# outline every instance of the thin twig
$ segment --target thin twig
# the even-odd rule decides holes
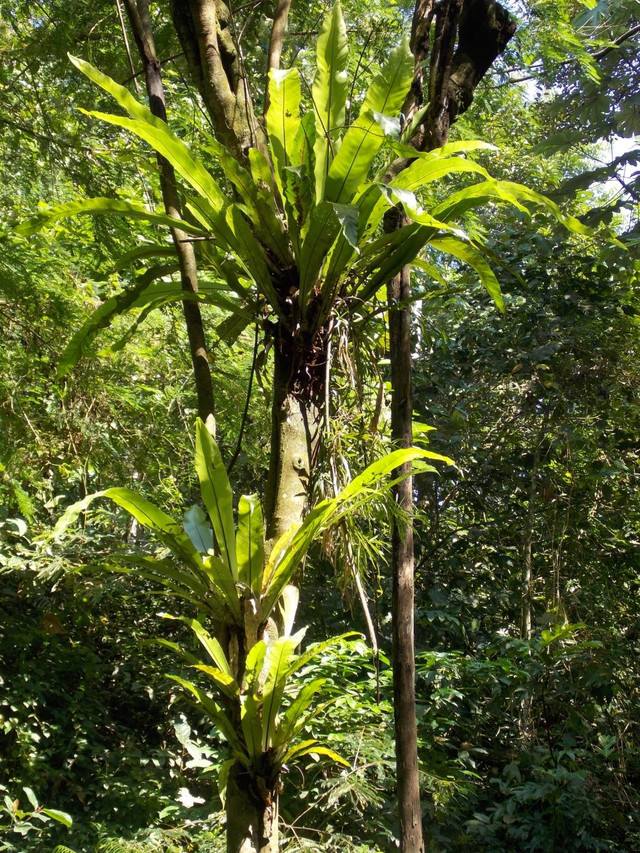
[[[351,123],[351,119],[354,91],[360,68],[366,50],[373,35],[376,28],[372,26],[366,38],[359,55],[358,60],[352,81],[348,102],[348,110],[346,122],[347,128]]]
[[[338,525],[345,549],[345,561],[355,583],[369,635],[376,674],[377,689],[379,694],[379,678],[380,670],[379,647],[366,593],[358,569],[352,544],[346,524],[344,520]],[[328,437],[330,423],[330,379],[332,344],[333,320],[332,318],[327,331],[327,348],[325,374],[325,433]],[[337,496],[340,491],[334,453],[329,453],[329,464],[334,495]]]
[[[115,0],[124,44],[132,74],[132,77],[135,88],[138,95],[140,94],[140,88],[137,80],[137,76],[129,44],[123,15],[120,0]]]
[[[239,433],[234,453],[227,467],[227,474],[230,475],[241,451],[242,441],[247,420],[252,391],[252,387],[256,368],[259,337],[259,324],[256,322],[255,329],[253,355],[248,387]]]
[[[131,82],[133,82],[137,89],[137,83],[135,82],[138,77],[145,74],[145,69],[141,69],[140,71],[135,72],[129,77],[122,81],[122,85],[126,85]],[[170,56],[165,59],[158,60],[162,66],[163,65],[174,60],[183,57],[185,52],[181,52],[174,54]]]

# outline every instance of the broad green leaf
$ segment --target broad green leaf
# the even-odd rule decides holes
[[[300,105],[301,97],[299,71],[293,68],[288,70],[273,69],[269,70],[269,106],[266,117],[266,127],[275,166],[276,180],[281,193],[283,193],[283,170],[293,162],[294,144],[300,124]]]
[[[358,295],[365,303],[384,285],[406,265],[411,264],[431,238],[439,234],[437,229],[412,223],[391,234],[387,234],[372,243],[366,252],[362,251],[356,270],[363,286]]]
[[[467,264],[476,271],[483,285],[501,312],[504,313],[504,304],[499,283],[493,271],[480,251],[470,244],[454,236],[445,236],[433,239],[429,242],[432,248],[451,255]]]
[[[73,820],[71,816],[67,813],[57,809],[45,808],[41,808],[41,812],[51,818],[61,823],[68,828],[72,827]]]
[[[302,523],[294,523],[276,540],[271,549],[263,574],[263,579],[262,592],[263,594],[267,591],[270,580],[272,577],[276,567],[285,555]]]
[[[234,757],[223,762],[219,770],[217,782],[218,786],[218,791],[223,809],[225,808],[226,802],[226,793],[228,782],[229,774],[236,761]]]
[[[182,622],[191,628],[194,633],[203,647],[207,652],[211,659],[222,672],[228,676],[232,676],[230,665],[219,641],[213,637],[206,631],[198,620],[183,616],[175,617],[168,614],[162,614],[164,618]]]
[[[315,644],[307,649],[301,654],[294,659],[289,669],[288,676],[300,671],[309,663],[320,655],[329,648],[345,639],[362,635],[355,631],[351,631],[343,634]]]
[[[176,521],[143,497],[127,488],[111,488],[87,496],[69,507],[55,525],[53,532],[54,537],[60,536],[93,501],[101,497],[109,498],[128,512],[142,524],[154,531],[158,539],[186,564],[199,570],[201,565],[201,556]]]
[[[306,754],[314,756],[325,756],[331,758],[334,762],[350,768],[350,764],[340,755],[330,748],[319,745],[316,745],[297,752],[297,756],[299,757]]]
[[[459,140],[447,143],[439,148],[434,149],[430,151],[419,151],[402,141],[398,142],[389,142],[389,148],[394,154],[411,160],[412,161],[417,158],[426,160],[430,160],[446,158],[456,154],[467,153],[478,150],[495,151],[500,150],[495,145],[479,140],[475,139],[473,140]]]
[[[554,216],[569,231],[586,236],[593,236],[592,230],[578,219],[562,211],[558,205],[546,196],[537,192],[530,188],[517,183],[500,180],[497,184],[505,199],[513,204],[517,201],[521,203],[527,202],[544,208]]]
[[[404,190],[416,191],[427,184],[453,174],[468,173],[480,174],[486,179],[491,179],[486,169],[473,161],[465,158],[452,156],[448,158],[440,158],[426,159],[418,158],[396,176],[392,182],[393,186]]]
[[[284,542],[282,548],[280,539],[274,546],[272,556],[266,569],[263,584],[263,591],[260,603],[260,621],[265,621],[272,611],[283,590],[290,582],[293,575],[305,556],[313,540],[324,528],[336,507],[335,502],[325,500],[312,509],[298,528],[293,531],[293,536],[288,540],[292,531],[287,531],[281,538]]]
[[[245,665],[245,672],[243,678],[243,691],[257,695],[260,691],[262,686],[261,681],[261,677],[267,650],[267,644],[261,639],[250,649],[247,655]]]
[[[345,203],[349,202],[357,188],[366,178],[371,164],[384,140],[385,134],[374,114],[394,116],[400,112],[413,77],[414,60],[407,39],[390,54],[382,70],[376,75],[368,90],[358,118],[346,131],[339,150],[330,166],[326,183],[325,195],[328,200]]]
[[[387,201],[389,207],[399,203],[411,221],[431,228],[435,231],[440,231],[453,233],[463,238],[467,236],[460,228],[438,220],[422,207],[415,194],[412,190],[404,189],[392,184],[379,184],[382,195]]]
[[[500,185],[502,183],[491,178],[453,193],[435,207],[432,212],[440,219],[447,221],[461,218],[467,211],[476,209],[489,202],[503,202],[512,204],[523,213],[529,213],[528,208],[511,193],[507,194]]]
[[[206,582],[206,576],[202,570],[196,571],[190,564],[180,568],[176,567],[175,563],[171,560],[137,556],[132,560],[136,565],[134,571],[142,576],[141,567],[147,569],[144,573],[145,577],[172,587],[179,591],[196,596],[196,600],[203,600],[208,593],[208,586]]]
[[[263,725],[262,746],[264,752],[273,746],[277,719],[285,688],[292,657],[304,634],[304,629],[291,637],[284,637],[277,640],[267,649],[267,674],[263,690],[262,699],[263,708],[262,721]]]
[[[324,198],[324,188],[331,163],[337,152],[345,118],[345,109],[348,92],[348,48],[346,28],[340,3],[336,2],[332,10],[325,18],[317,44],[317,61],[316,73],[311,93],[316,120],[317,137],[314,148],[315,155],[316,199],[319,204]]]
[[[143,643],[152,643],[163,646],[173,651],[190,665],[194,665],[200,662],[198,658],[184,649],[180,644],[170,641],[164,638],[156,638],[153,640],[143,641]],[[160,614],[158,615],[165,616],[165,614]]]
[[[245,329],[250,325],[255,318],[260,316],[258,309],[259,301],[254,301],[255,310],[250,318],[247,316],[250,311],[239,311],[234,313],[217,325],[216,329],[216,333],[220,340],[230,346],[232,346]]]
[[[154,125],[147,122],[95,111],[81,110],[86,114],[129,131],[147,143],[155,150],[169,161],[176,171],[198,194],[207,199],[215,211],[219,212],[227,207],[231,202],[207,170],[192,154],[188,146],[172,133],[166,124]]]
[[[15,228],[15,232],[23,237],[31,236],[46,227],[61,219],[73,216],[86,214],[101,215],[115,214],[134,219],[143,220],[151,224],[167,226],[171,228],[178,228],[192,235],[199,236],[206,236],[206,231],[196,225],[183,220],[175,219],[165,214],[150,212],[142,204],[115,199],[96,197],[62,204],[52,207]]]
[[[98,568],[112,572],[134,573],[138,577],[163,585],[185,598],[189,597],[197,604],[204,601],[207,596],[207,607],[210,602],[210,588],[205,573],[193,564],[189,563],[177,568],[173,560],[150,557],[119,555],[117,565],[111,566],[102,564]],[[127,563],[133,564],[133,568],[126,568]],[[167,594],[166,589],[162,593]]]
[[[298,587],[292,585],[288,585],[283,588],[279,603],[280,619],[282,626],[282,630],[281,635],[285,637],[290,636],[292,632],[299,601],[299,591]]]
[[[283,763],[289,762],[297,756],[305,754],[309,748],[319,743],[316,739],[308,739],[297,744],[289,748],[283,756]]]
[[[209,202],[214,213],[218,214],[228,205],[228,200],[204,167],[192,157],[187,146],[171,133],[165,123],[152,115],[148,108],[138,103],[124,87],[120,86],[87,63],[71,58],[77,67],[115,98],[136,121],[131,122],[116,116],[92,113],[103,119],[127,128],[145,140],[170,161],[176,170]],[[215,151],[230,179],[237,185],[245,201],[252,199],[250,178],[218,142],[211,141]],[[269,208],[258,206],[256,210],[258,218],[266,218],[264,231],[267,242],[280,233],[280,244],[275,248],[281,252],[284,245],[282,229],[273,210],[269,218]],[[224,238],[228,238],[228,232],[217,216],[209,216],[207,226]]]
[[[37,799],[32,789],[23,785],[23,790],[29,801],[31,805],[34,809],[38,809],[39,804]]]
[[[190,564],[201,567],[201,556],[177,522],[149,501],[132,490],[125,488],[110,488],[101,493],[123,508],[141,524],[153,530],[159,540],[164,544],[179,558]]]
[[[147,244],[135,248],[119,257],[111,268],[111,272],[119,272],[141,260],[145,260],[149,258],[164,257],[175,258],[176,253],[174,245],[168,244]]]
[[[217,556],[209,555],[203,558],[203,569],[210,585],[215,589],[216,593],[225,604],[226,616],[221,621],[228,622],[230,613],[232,624],[242,625],[242,611],[239,594],[237,587],[226,560]]]
[[[222,461],[218,447],[202,421],[198,417],[196,425],[196,444],[195,467],[199,479],[202,497],[212,523],[217,543],[221,553],[223,562],[227,565],[230,575],[234,582],[238,580],[232,501],[232,492],[225,467]]]
[[[232,700],[236,699],[239,694],[239,688],[234,678],[216,667],[200,663],[191,666],[193,668],[203,672],[210,677],[219,691]]]
[[[342,234],[345,239],[350,246],[358,251],[358,242],[359,209],[357,206],[344,204],[332,203],[332,206],[340,223]]]
[[[222,211],[216,209],[205,197],[193,197],[185,204],[185,208],[202,227],[205,233],[213,235],[217,244],[211,247],[207,255],[209,259],[215,258],[214,268],[220,273],[223,260],[223,254],[231,250],[239,256],[233,259],[236,265],[242,261],[240,248],[236,240],[232,229],[229,225],[225,216],[225,212],[228,206]],[[242,290],[233,285],[233,280],[229,277],[225,279],[231,288],[242,295]]]
[[[191,541],[200,553],[206,554],[213,549],[213,533],[206,514],[199,506],[194,505],[184,514],[184,528]]]
[[[374,487],[378,487],[387,476],[405,464],[424,459],[442,462],[448,465],[454,465],[453,459],[419,448],[413,447],[393,451],[380,458],[367,467],[361,474],[357,476],[340,492],[338,498],[341,502],[357,498]]]
[[[301,242],[308,230],[310,216],[314,209],[314,200],[313,177],[308,174],[306,167],[302,166],[286,167],[282,175],[284,201],[289,235],[293,246],[295,257],[299,265],[301,254]]]
[[[248,586],[258,599],[262,586],[262,576],[264,565],[264,531],[261,506],[257,496],[241,496],[238,506],[238,528],[236,536],[236,550],[238,565],[238,580]]]
[[[131,341],[142,324],[157,306],[153,304],[143,309],[137,316],[133,323],[129,327],[125,333],[115,342],[105,347],[101,348],[98,352],[98,357],[108,357],[122,350]]]
[[[570,231],[586,236],[592,236],[591,229],[572,216],[564,213],[555,202],[543,195],[518,183],[490,179],[458,191],[434,208],[433,214],[440,219],[447,221],[453,218],[458,218],[466,212],[490,201],[509,203],[524,212],[530,212],[526,204],[532,204],[545,208],[549,212]]]
[[[328,316],[336,296],[339,292],[344,278],[350,270],[351,265],[361,250],[366,244],[366,239],[371,234],[378,223],[371,223],[372,213],[381,198],[381,191],[377,185],[368,185],[364,191],[354,199],[354,206],[358,211],[357,236],[358,250],[345,237],[344,228],[331,249],[325,271],[323,275],[321,312],[321,316]],[[383,203],[380,213],[380,219],[386,207]]]
[[[277,215],[273,192],[263,192],[255,177],[240,165],[235,157],[217,140],[209,138],[207,147],[220,163],[227,177],[233,184],[254,228],[262,243],[273,251],[285,265],[292,263],[281,218]],[[258,173],[260,181],[263,173],[259,169]]]
[[[283,713],[273,741],[274,747],[280,749],[288,747],[291,741],[298,733],[306,717],[305,713],[313,701],[314,697],[322,688],[326,682],[326,678],[317,678],[302,686],[299,692],[295,698]]]
[[[251,694],[243,697],[241,709],[241,725],[249,757],[255,762],[259,760],[263,754],[263,749],[262,745],[263,741],[262,703]]]
[[[270,164],[264,154],[259,150],[255,148],[251,148],[248,155],[250,172],[257,192],[265,199],[272,201],[276,190]]]
[[[123,86],[119,84],[89,63],[68,53],[70,60],[74,66],[110,95],[128,112],[130,116],[160,128],[167,125],[163,120],[155,116],[147,106],[141,103]]]
[[[327,258],[329,250],[340,232],[340,222],[332,204],[323,202],[314,208],[310,220],[309,229],[301,248],[299,269],[300,275],[299,300],[303,315],[305,315],[323,266]]]
[[[422,258],[416,258],[411,264],[413,268],[418,269],[424,272],[443,287],[447,287],[447,282],[438,267]]]
[[[297,167],[302,167],[306,170],[306,174],[310,176],[315,176],[315,146],[317,138],[316,123],[316,119],[314,111],[310,110],[305,113],[300,122],[294,141],[292,156],[292,166]],[[315,179],[312,187],[313,199],[315,205]]]
[[[233,236],[233,241],[237,251],[239,259],[259,289],[272,304],[277,308],[279,303],[267,264],[267,259],[263,248],[256,238],[250,226],[237,205],[230,205],[226,211],[225,217],[227,225]]]
[[[417,448],[408,448],[394,451],[373,463],[347,486],[336,498],[319,503],[309,513],[290,539],[290,531],[283,535],[288,538],[283,548],[278,541],[274,547],[275,556],[266,569],[260,608],[260,618],[263,622],[268,617],[285,587],[304,558],[312,542],[320,533],[350,510],[351,502],[364,503],[375,494],[373,487],[381,485],[384,478],[400,466],[415,460],[428,459],[453,464],[449,458]]]

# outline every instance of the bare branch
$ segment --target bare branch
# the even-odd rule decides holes
[[[628,30],[620,36],[613,40],[612,40],[610,44],[600,50],[593,53],[592,55],[594,59],[599,60],[603,58],[636,34],[640,31],[640,23]]]
[[[116,0],[116,6],[122,34],[123,40],[129,63],[136,92],[139,94],[140,90],[129,44],[122,10],[120,0]]]

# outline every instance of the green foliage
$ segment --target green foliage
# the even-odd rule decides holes
[[[56,821],[69,828],[73,822],[71,816],[62,811],[41,806],[32,789],[28,787],[23,787],[24,796],[28,802],[31,808],[23,809],[19,798],[13,799],[4,785],[0,785],[0,792],[3,796],[3,803],[0,809],[0,850],[15,853],[20,849],[15,842],[28,836],[32,838],[40,833],[43,827],[38,824]]]
[[[628,26],[634,3],[528,3],[503,66],[477,90],[474,106],[456,126],[459,137],[442,154],[420,159],[385,187],[380,185],[388,159],[404,153],[395,135],[399,107],[381,108],[384,92],[409,66],[402,45],[408,5],[345,3],[349,41],[356,46],[333,70],[349,71],[342,124],[325,135],[308,98],[316,68],[304,34],[322,27],[320,10],[294,3],[281,89],[271,93],[271,152],[277,164],[275,182],[264,156],[251,151],[247,171],[213,140],[204,141],[197,157],[225,198],[237,202],[226,219],[206,194],[184,216],[194,237],[214,231],[233,237],[240,254],[222,257],[210,239],[194,245],[210,276],[202,280],[205,319],[234,345],[228,358],[213,358],[219,440],[225,460],[239,430],[239,404],[252,361],[242,330],[273,310],[268,275],[303,256],[307,271],[303,287],[310,301],[324,281],[323,311],[342,292],[334,317],[330,445],[346,482],[384,447],[388,420],[383,304],[374,291],[401,256],[380,234],[380,216],[402,197],[417,229],[437,228],[421,258],[414,252],[422,236],[411,231],[405,257],[414,257],[414,379],[418,418],[438,427],[433,441],[459,468],[417,479],[417,636],[423,797],[435,851],[638,850],[637,152],[592,145],[637,123],[637,36],[595,60]],[[157,214],[156,162],[134,150],[119,124],[96,122],[73,108],[80,103],[108,114],[110,97],[83,76],[69,74],[67,51],[87,57],[119,82],[130,77],[111,2],[4,3],[0,38],[2,208],[22,220],[36,210],[41,197],[88,213],[73,220],[50,220],[46,235],[11,235],[3,218],[0,256],[0,783],[29,810],[22,792],[30,787],[42,802],[74,816],[71,831],[56,821],[28,820],[29,833],[1,835],[21,852],[217,853],[223,849],[221,816],[207,814],[227,749],[211,720],[192,705],[188,723],[167,705],[165,672],[174,672],[219,705],[230,699],[223,660],[209,635],[206,645],[184,622],[164,620],[159,629],[147,594],[161,588],[172,613],[193,607],[202,626],[208,617],[195,603],[212,578],[250,603],[261,598],[264,555],[257,499],[239,499],[236,528],[206,574],[185,569],[194,548],[201,555],[216,548],[208,514],[198,504],[180,518],[185,491],[187,505],[200,500],[185,438],[196,408],[183,368],[186,342],[172,302],[182,296],[171,278],[162,212]],[[284,685],[278,723],[311,713],[321,692],[332,711],[309,719],[309,732],[298,736],[326,746],[350,762],[336,770],[310,752],[285,776],[281,810],[288,850],[383,851],[394,848],[393,747],[391,742],[391,680],[383,658],[378,698],[374,663],[359,640],[321,649]],[[64,541],[64,552],[34,542],[59,509],[115,481],[163,507],[174,528],[155,516],[159,535],[185,551],[179,561],[154,550],[146,529],[104,506]],[[381,646],[389,649],[388,603],[391,598],[384,552],[388,515],[375,501],[342,519],[354,534],[354,545]],[[327,580],[342,537],[325,533],[321,553],[311,550],[305,565],[302,621],[319,638],[361,627]],[[154,16],[175,137],[190,147],[170,149],[190,167],[202,127],[184,80],[180,51],[162,6]],[[574,237],[567,244],[545,217],[545,204],[522,194],[506,199],[510,182],[532,187],[566,205],[576,218],[602,219],[628,235],[629,254]],[[265,476],[266,377],[251,399],[242,453],[233,474],[245,491],[259,491]],[[261,80],[265,66],[265,17],[246,6],[234,10],[251,81]],[[520,642],[521,573],[531,487],[534,639]],[[486,267],[468,272],[468,260],[482,259],[496,271],[507,316],[502,320],[475,283],[482,273],[492,299],[500,298]],[[250,693],[244,729],[262,746],[261,692]],[[330,158],[324,206],[318,204],[315,149]],[[270,614],[285,635],[287,583]],[[134,214],[101,216],[87,199]],[[344,42],[336,12],[326,22],[337,45]],[[114,495],[138,511],[149,508],[126,491]],[[481,135],[501,148],[499,157],[469,139]],[[276,671],[268,707],[275,712],[281,694]],[[105,562],[124,573],[73,570]],[[539,88],[510,81],[533,73]],[[181,583],[192,600],[175,603]],[[559,636],[567,622],[587,625]],[[259,350],[257,372],[264,372],[266,352]]]
[[[197,196],[184,205],[196,230],[185,224],[185,231],[209,238],[199,266],[212,268],[216,286],[198,297],[232,311],[243,329],[254,311],[266,305],[283,324],[292,323],[313,338],[327,322],[339,296],[369,301],[402,267],[415,261],[426,246],[470,264],[501,309],[500,286],[485,256],[487,247],[477,232],[472,238],[461,226],[466,213],[488,203],[509,204],[526,213],[529,205],[542,205],[573,231],[588,234],[588,229],[543,196],[514,182],[495,182],[483,167],[455,155],[456,146],[422,154],[398,176],[381,180],[398,155],[416,157],[416,152],[398,142],[399,124],[396,118],[412,79],[413,62],[407,41],[391,53],[380,73],[373,77],[356,121],[344,129],[347,93],[348,41],[340,4],[336,4],[326,19],[318,40],[315,84],[312,88],[312,107],[300,121],[301,93],[297,69],[271,73],[267,131],[277,187],[272,185],[269,168],[258,150],[249,154],[250,175],[218,141],[208,145],[229,183],[239,192],[243,203],[236,202],[186,144],[124,88],[83,60],[71,58],[76,67],[116,100],[130,117],[91,112],[93,116],[132,132],[166,158]],[[74,355],[67,355],[65,363],[72,364],[88,335],[120,313],[145,304],[149,310],[164,303],[154,295],[136,290],[122,296],[73,339]],[[477,173],[486,180],[461,189],[427,211],[419,198],[431,182],[462,173]],[[102,198],[55,207],[20,229],[29,235],[48,222],[71,213],[105,211],[109,205]],[[383,218],[399,203],[409,223],[390,234],[380,235]],[[133,214],[160,223],[163,215],[133,205]],[[285,291],[296,290],[295,311],[300,320],[292,321]],[[112,210],[127,214],[127,204],[117,201]]]
[[[272,790],[284,766],[307,755],[324,756],[345,764],[339,755],[313,738],[296,742],[319,710],[311,705],[324,683],[323,678],[302,684],[296,692],[290,687],[295,675],[335,641],[327,641],[295,656],[305,630],[292,634],[298,598],[297,589],[289,584],[312,543],[322,531],[378,494],[387,475],[409,461],[422,460],[424,470],[435,471],[424,459],[452,462],[441,455],[419,449],[397,450],[370,465],[335,498],[319,503],[298,527],[286,532],[273,546],[266,562],[260,508],[252,498],[242,498],[239,529],[235,535],[231,487],[217,445],[201,420],[197,420],[195,466],[211,527],[196,506],[187,512],[183,531],[178,523],[147,500],[128,489],[113,488],[90,495],[66,509],[52,533],[58,538],[96,498],[107,497],[128,511],[141,524],[148,527],[177,560],[177,567],[165,559],[145,559],[140,570],[129,570],[146,579],[159,581],[170,598],[185,601],[233,631],[244,656],[231,661],[231,646],[226,650],[196,619],[178,617],[190,627],[208,655],[209,662],[201,662],[179,645],[165,640],[160,641],[197,670],[207,675],[214,697],[193,682],[177,675],[169,676],[194,698],[197,709],[222,732],[231,753],[219,773],[219,791],[224,798],[227,777],[234,762],[238,762]],[[256,573],[249,584],[245,580],[251,569]],[[259,540],[253,546],[250,533]]]

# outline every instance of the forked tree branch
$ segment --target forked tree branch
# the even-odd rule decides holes
[[[249,89],[239,51],[233,37],[231,13],[228,6],[221,0],[170,0],[174,25],[186,57],[188,66],[212,122],[217,137],[241,163],[246,165],[249,148],[256,147],[266,153],[266,143],[263,132],[256,119]]]

